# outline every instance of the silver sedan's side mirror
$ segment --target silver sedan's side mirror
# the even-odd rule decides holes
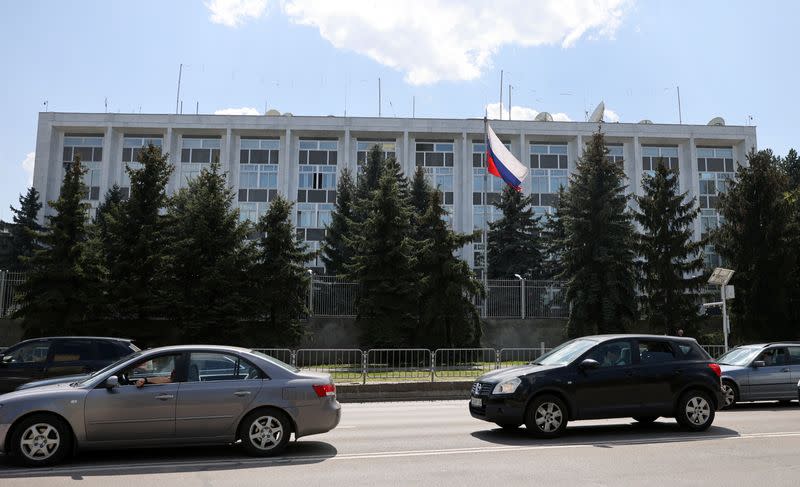
[[[104,383],[105,388],[110,389],[111,389],[115,388],[119,386],[119,380],[117,376],[116,375],[112,375],[107,378]]]

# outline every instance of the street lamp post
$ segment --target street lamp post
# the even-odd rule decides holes
[[[730,327],[726,303],[728,283],[732,277],[735,271],[726,268],[716,267],[708,281],[709,284],[720,286],[721,301],[718,303],[707,303],[706,306],[721,306],[722,312],[723,327],[724,347],[726,353],[728,350],[728,336],[730,332]]]

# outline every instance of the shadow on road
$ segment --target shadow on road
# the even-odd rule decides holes
[[[770,402],[761,402],[737,403],[732,406],[721,411],[721,412],[734,411],[771,411],[775,412],[788,411],[798,411],[800,404],[796,401],[777,402],[774,401]]]
[[[629,424],[595,425],[583,425],[578,424],[568,426],[563,436],[555,439],[538,439],[529,434],[524,426],[514,430],[506,430],[499,428],[472,432],[472,436],[483,441],[496,444],[510,446],[545,446],[568,445],[589,445],[607,448],[627,445],[684,442],[688,442],[739,436],[737,431],[726,428],[713,426],[705,432],[695,433],[685,431],[672,420],[667,419],[647,425],[643,425],[633,422]]]
[[[29,468],[19,467],[11,463],[8,458],[0,457],[0,479],[11,478],[70,477],[74,480],[79,480],[83,477],[131,475],[163,473],[176,473],[256,468],[286,465],[302,465],[319,463],[337,455],[337,449],[326,442],[312,441],[297,441],[289,444],[286,450],[281,456],[264,458],[248,457],[240,447],[233,446],[139,449],[82,452],[63,464],[50,468]]]

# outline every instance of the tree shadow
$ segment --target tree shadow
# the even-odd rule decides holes
[[[713,426],[704,432],[689,432],[683,429],[673,419],[665,418],[652,424],[641,424],[634,422],[625,424],[584,425],[578,424],[568,426],[562,437],[551,439],[542,439],[534,437],[524,427],[514,430],[507,430],[500,428],[471,432],[473,437],[486,442],[508,446],[555,446],[588,445],[605,448],[629,445],[701,441],[721,438],[738,437],[739,433],[728,428]]]
[[[327,442],[313,441],[296,441],[290,443],[281,456],[260,458],[247,456],[241,448],[233,445],[205,447],[184,447],[89,451],[79,453],[64,463],[53,467],[45,468],[31,468],[19,467],[11,462],[7,457],[0,457],[0,478],[29,478],[68,477],[78,481],[84,477],[101,476],[116,476],[148,474],[235,470],[291,465],[304,465],[320,463],[337,455],[337,449]]]

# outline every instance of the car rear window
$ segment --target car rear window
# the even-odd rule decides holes
[[[94,346],[92,340],[85,340],[75,339],[73,340],[56,340],[53,345],[52,360],[54,363],[93,360],[95,355]]]
[[[684,360],[712,360],[711,356],[697,343],[689,342],[681,342],[679,343],[675,343],[675,348],[679,359]]]
[[[640,340],[639,345],[640,363],[644,364],[653,363],[657,363],[673,361],[676,359],[675,352],[668,341],[656,340]]]

